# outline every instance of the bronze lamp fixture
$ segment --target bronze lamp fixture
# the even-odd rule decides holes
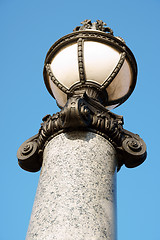
[[[57,102],[60,107],[64,107],[67,101],[67,98],[74,95],[78,92],[91,91],[96,92],[96,96],[98,94],[102,104],[106,107],[111,109],[123,103],[131,94],[135,87],[137,75],[137,66],[136,61],[132,53],[125,43],[123,39],[118,37],[113,37],[113,32],[110,28],[104,27],[104,22],[97,20],[97,22],[92,24],[90,20],[85,20],[82,27],[75,28],[73,33],[67,35],[55,42],[48,52],[46,57],[44,69],[44,79],[48,90],[52,96],[56,98]]]

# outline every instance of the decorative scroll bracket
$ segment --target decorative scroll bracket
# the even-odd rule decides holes
[[[17,154],[18,162],[21,168],[28,171],[33,172],[39,171],[42,165],[42,156],[43,150],[48,141],[53,137],[58,134],[62,132],[73,131],[77,129],[80,131],[93,131],[98,133],[105,137],[113,144],[117,151],[118,159],[118,164],[117,168],[118,172],[123,164],[127,167],[130,168],[136,167],[143,163],[146,158],[146,146],[144,142],[138,135],[123,129],[123,117],[118,115],[114,114],[105,108],[98,102],[89,97],[85,92],[83,95],[77,95],[69,98],[65,106],[61,111],[57,113],[52,116],[48,115],[43,118],[43,122],[40,129],[38,134],[32,137],[23,143],[18,150]]]

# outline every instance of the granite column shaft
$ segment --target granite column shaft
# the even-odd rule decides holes
[[[26,240],[101,240],[116,240],[116,167],[117,163],[116,156],[116,152],[112,144],[102,136],[94,132],[72,131],[74,132],[61,133],[50,140],[45,147],[43,155],[43,161],[40,178],[34,203],[27,235]]]

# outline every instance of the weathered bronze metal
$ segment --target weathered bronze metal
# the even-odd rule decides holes
[[[134,134],[124,129],[123,128],[123,117],[118,115],[114,114],[108,110],[98,101],[90,97],[85,92],[82,94],[76,95],[68,99],[67,103],[63,109],[59,112],[52,115],[54,116],[48,115],[43,118],[43,122],[40,129],[38,134],[29,139],[19,147],[17,155],[19,164],[23,169],[28,171],[33,172],[40,170],[42,163],[42,156],[43,150],[48,141],[56,135],[62,132],[73,131],[78,129],[80,131],[93,131],[103,136],[109,140],[113,144],[117,151],[118,157],[118,171],[124,163],[127,168],[137,167],[144,161],[146,157],[146,146],[143,140],[136,134]]]

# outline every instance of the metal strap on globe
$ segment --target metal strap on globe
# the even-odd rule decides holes
[[[53,83],[62,91],[67,94],[69,94],[69,90],[63,85],[58,81],[58,78],[57,80],[53,73],[51,69],[50,64],[46,64],[46,66],[45,67],[48,74],[48,75]]]
[[[120,58],[120,59],[117,65],[113,71],[110,75],[104,82],[101,87],[101,89],[104,89],[108,87],[109,85],[113,80],[116,76],[120,70],[124,62],[126,55],[126,54],[125,52],[121,53]]]

